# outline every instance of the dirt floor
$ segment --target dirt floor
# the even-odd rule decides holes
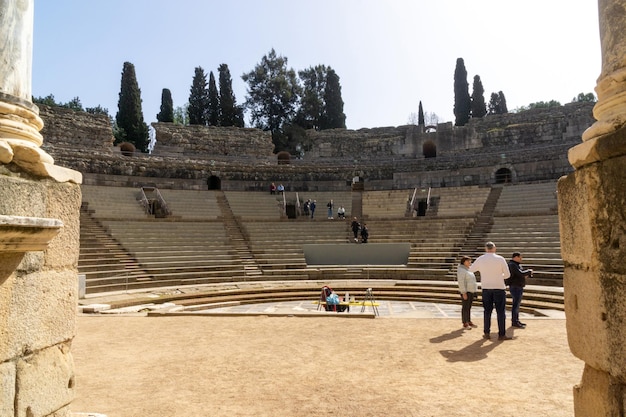
[[[72,351],[75,361],[77,397],[70,407],[73,412],[103,413],[110,417],[274,416],[434,416],[569,417],[573,415],[572,389],[582,375],[583,363],[570,353],[566,340],[565,321],[561,319],[529,319],[527,329],[507,329],[514,341],[483,340],[481,327],[468,331],[461,331],[458,319],[259,317],[157,317],[80,315]]]

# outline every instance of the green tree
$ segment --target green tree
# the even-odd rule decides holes
[[[212,70],[209,75],[208,94],[207,122],[211,126],[219,126],[220,118],[220,110],[219,95],[217,87],[215,78]]]
[[[467,72],[465,67],[463,58],[457,58],[454,76],[454,104],[455,126],[464,126],[469,120],[471,109],[471,104],[469,92],[469,85],[467,81]]]
[[[342,128],[346,127],[345,123],[346,117],[343,111],[344,103],[341,94],[341,86],[339,81],[339,77],[333,69],[329,67],[327,71],[326,84],[324,90],[324,105],[321,118],[320,119],[320,130],[327,129]]]
[[[475,75],[473,81],[473,92],[471,98],[471,114],[472,118],[482,118],[487,114],[487,110],[484,95],[484,89],[479,75]]]
[[[296,123],[304,129],[312,129],[319,130],[324,104],[324,93],[326,84],[327,70],[326,65],[318,65],[298,72],[303,87],[300,105],[296,118]]]
[[[173,123],[184,126],[189,125],[188,114],[188,104],[183,105],[185,106],[178,106],[174,109],[173,116]]]
[[[488,106],[488,114],[491,115],[500,114],[504,114],[508,113],[508,110],[505,97],[502,91],[497,92],[499,93],[491,93],[490,100]]]
[[[424,126],[425,124],[424,114],[421,100],[419,103],[418,114],[418,125],[420,126]]]
[[[188,120],[190,125],[207,125],[207,118],[209,103],[206,75],[202,67],[196,67],[190,91],[188,110]]]
[[[32,99],[33,103],[37,104],[41,104],[53,107],[57,106],[55,107],[61,106],[60,104],[56,103],[54,95],[51,94],[45,97],[33,97]]]
[[[116,115],[116,127],[115,132],[116,143],[125,142],[132,143],[136,148],[142,152],[147,152],[149,131],[142,114],[142,105],[141,94],[136,77],[134,64],[126,61],[123,66],[118,104],[118,111]]]
[[[75,111],[84,111],[82,104],[79,98],[80,97],[75,97],[67,103],[63,104],[62,107],[68,108]]]
[[[170,89],[164,88],[162,91],[160,111],[156,116],[158,122],[165,122],[169,123],[174,121],[174,110],[172,97]]]
[[[594,94],[592,93],[587,93],[587,94],[580,92],[577,97],[573,98],[572,102],[591,102],[595,103],[596,102],[596,98]]]
[[[244,127],[243,108],[237,105],[235,96],[233,91],[231,75],[227,64],[222,64],[218,67],[219,79],[219,93],[220,115],[220,126],[231,126]]]
[[[89,107],[85,108],[85,112],[96,115],[105,115],[109,117],[110,119],[110,116],[107,108],[104,108],[100,105],[99,105],[95,107]]]
[[[242,80],[248,84],[248,95],[244,106],[249,110],[252,123],[258,128],[271,131],[275,151],[287,150],[291,147],[295,148],[295,144],[289,144],[288,139],[282,132],[283,126],[291,121],[295,114],[301,88],[294,70],[287,67],[287,58],[280,56],[272,49],[253,70],[242,75]]]

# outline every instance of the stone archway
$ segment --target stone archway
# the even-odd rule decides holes
[[[508,168],[499,168],[495,173],[495,183],[498,184],[504,184],[511,183],[512,181],[512,175],[513,177],[512,171]]]
[[[221,190],[221,180],[218,176],[212,175],[207,179],[208,190]]]
[[[423,156],[426,158],[435,158],[436,156],[437,151],[435,143],[432,141],[426,141],[423,145]]]

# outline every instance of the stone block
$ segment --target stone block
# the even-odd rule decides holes
[[[72,271],[55,272],[51,271],[42,271],[26,275],[12,274],[0,287],[0,362],[14,358],[26,352],[33,352],[72,339],[75,333],[75,319],[77,299],[77,275]]]
[[[15,363],[11,362],[7,362],[3,363],[0,363],[0,387],[3,387],[0,391],[0,416],[14,416],[15,383],[16,379],[16,370]]]
[[[582,379],[580,383],[574,387],[574,408],[576,416],[588,416],[619,417],[623,416],[623,411],[626,405],[626,391],[623,385],[612,378],[608,373],[595,369],[587,364],[584,369]]]
[[[51,240],[45,253],[45,269],[72,268],[76,274],[79,251],[80,227],[79,215],[82,196],[79,185],[72,183],[58,183],[48,180],[46,190],[46,199],[47,203],[45,217],[50,218],[58,219],[63,222],[63,226],[56,237]]]
[[[62,409],[71,403],[75,395],[74,370],[73,360],[70,353],[69,344],[61,344],[41,350],[18,360],[17,365],[17,380],[16,410],[15,417],[41,417],[48,416]]]

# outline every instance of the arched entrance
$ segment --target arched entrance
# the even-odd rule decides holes
[[[510,169],[506,168],[501,168],[496,171],[495,176],[495,182],[496,184],[500,184],[511,183],[512,181],[512,173]]]
[[[436,146],[434,142],[432,141],[428,141],[423,144],[423,154],[425,158],[432,158],[436,157]]]
[[[211,175],[208,179],[207,181],[208,189],[211,190],[221,190],[221,179],[215,175]]]

